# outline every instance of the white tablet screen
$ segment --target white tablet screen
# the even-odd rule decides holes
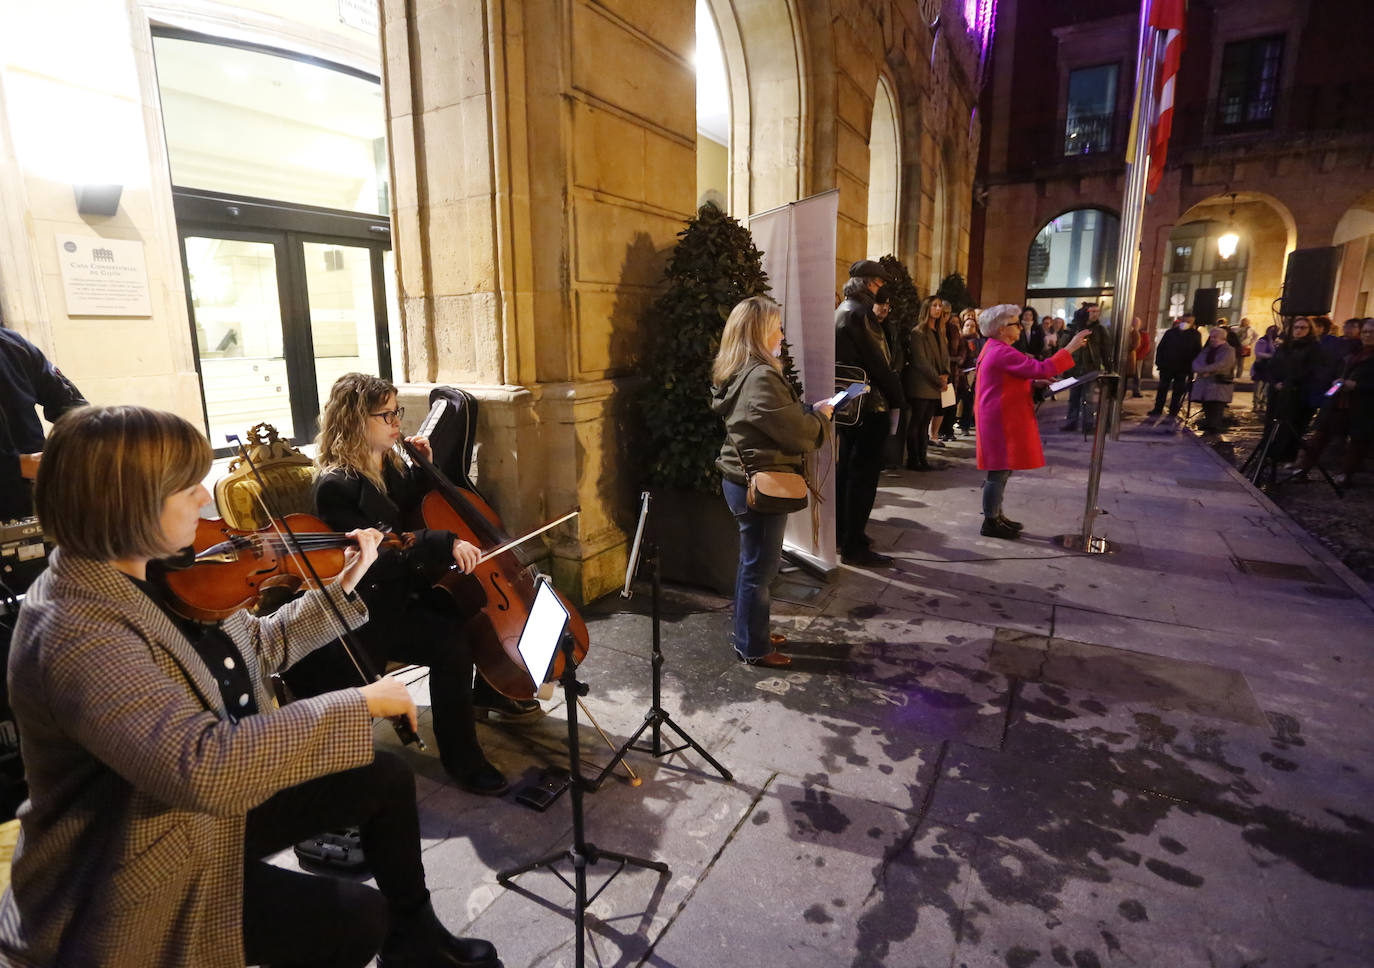
[[[564,630],[569,620],[568,611],[556,594],[552,584],[545,579],[538,582],[536,595],[527,621],[519,639],[517,648],[536,689],[543,684],[550,670]]]

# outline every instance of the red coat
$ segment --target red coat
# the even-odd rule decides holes
[[[998,339],[989,339],[979,357],[975,383],[975,410],[977,467],[986,470],[1017,470],[1038,468],[1045,464],[1032,399],[1032,380],[1048,379],[1071,368],[1075,364],[1072,355],[1062,348],[1046,360],[1038,361]]]

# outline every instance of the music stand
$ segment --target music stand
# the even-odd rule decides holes
[[[652,580],[651,614],[652,642],[651,665],[651,706],[637,730],[621,747],[591,784],[594,790],[600,787],[617,763],[621,762],[630,749],[651,753],[656,759],[690,748],[702,757],[728,781],[733,781],[733,775],[674,721],[661,704],[661,671],[664,659],[661,649],[661,575],[656,543],[644,540],[651,496],[649,491],[641,493],[641,509],[621,594],[626,599],[632,597],[632,584],[641,561],[646,560],[650,563]],[[683,742],[667,750],[662,747],[661,728],[665,725],[672,729]],[[652,745],[648,747],[634,745],[647,729],[651,730]]]
[[[627,866],[646,868],[669,876],[670,870],[665,863],[598,848],[585,839],[583,800],[584,785],[589,785],[582,775],[577,720],[577,700],[588,691],[586,684],[577,681],[573,636],[567,631],[565,610],[563,623],[542,623],[533,632],[542,635],[557,635],[556,644],[565,659],[561,681],[567,711],[571,809],[573,825],[573,842],[571,846],[497,874],[498,883],[528,897],[537,898],[532,892],[512,882],[514,878],[537,868],[546,867],[574,892],[575,950],[575,967],[583,968],[585,955],[585,910]],[[616,868],[589,898],[587,894],[587,867],[602,860],[617,862]],[[551,664],[554,652],[546,642],[533,641],[519,651],[528,665],[532,660],[526,656],[547,653]],[[571,883],[555,866],[565,858],[572,861],[575,879]],[[547,577],[540,575],[541,586],[536,593],[536,607],[541,593],[557,601]],[[532,675],[537,689],[544,679]]]

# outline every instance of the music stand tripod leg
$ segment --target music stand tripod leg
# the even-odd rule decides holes
[[[577,719],[577,700],[588,691],[586,685],[577,680],[573,638],[565,631],[560,647],[564,657],[564,669],[561,679],[568,716],[569,787],[573,829],[572,846],[498,873],[497,882],[532,897],[530,892],[513,883],[514,878],[537,868],[546,867],[568,885],[567,879],[555,868],[558,862],[568,858],[573,864],[574,881],[569,885],[574,893],[575,967],[583,968],[585,955],[585,918],[587,906],[628,866],[654,870],[666,876],[671,874],[669,867],[661,862],[598,848],[586,840],[583,801],[584,786],[590,785],[582,775]],[[618,863],[617,867],[589,899],[587,895],[587,867],[604,859]]]
[[[642,558],[647,560],[651,568],[652,584],[651,609],[651,677],[652,705],[638,729],[620,748],[610,762],[591,783],[592,790],[598,790],[615,765],[623,759],[631,749],[650,753],[657,758],[691,748],[710,764],[727,781],[733,781],[733,774],[713,757],[681,727],[661,705],[661,674],[664,658],[661,648],[661,576],[658,552],[655,544],[646,541]],[[681,744],[665,750],[662,745],[661,728],[667,725],[683,740]],[[634,745],[646,730],[651,730],[652,747],[638,747]]]

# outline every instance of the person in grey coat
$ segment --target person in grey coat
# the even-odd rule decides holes
[[[1191,398],[1202,403],[1204,417],[1200,427],[1207,433],[1219,433],[1222,428],[1221,422],[1226,407],[1233,398],[1233,377],[1236,355],[1234,348],[1228,343],[1228,331],[1226,326],[1219,324],[1212,327],[1206,344],[1194,359],[1192,369],[1195,375]]]
[[[490,943],[448,935],[433,913],[421,863],[413,774],[398,756],[373,751],[372,718],[405,716],[414,729],[416,709],[404,685],[389,678],[275,708],[265,674],[284,667],[338,635],[326,598],[353,628],[366,620],[366,608],[352,591],[375,559],[380,532],[360,530],[335,585],[304,595],[266,619],[238,611],[215,625],[196,624],[176,614],[164,589],[150,579],[149,564],[194,541],[213,452],[199,431],[174,414],[130,407],[80,408],[60,418],[47,441],[35,488],[36,511],[56,549],[19,610],[7,677],[29,786],[8,889],[0,899],[0,964],[34,968],[239,968],[246,964],[360,966],[379,953],[382,968],[498,964]],[[284,870],[263,860],[313,832],[356,822],[380,892],[356,883]]]
[[[779,306],[766,296],[755,296],[738,303],[728,317],[713,370],[712,409],[724,418],[726,433],[717,462],[726,502],[737,520],[740,533],[740,554],[734,601],[733,647],[740,660],[777,669],[791,664],[791,658],[777,650],[769,628],[772,581],[778,572],[787,518],[785,513],[764,513],[747,506],[749,476],[762,471],[804,472],[804,455],[818,448],[829,432],[830,404],[803,405],[783,374],[778,360],[783,336]]]
[[[935,415],[940,412],[941,395],[948,383],[951,366],[945,324],[950,318],[949,304],[936,295],[922,301],[916,325],[909,331],[906,364],[902,375],[903,389],[912,408],[912,415],[908,428],[906,468],[925,472],[931,469],[927,457],[930,424]]]

